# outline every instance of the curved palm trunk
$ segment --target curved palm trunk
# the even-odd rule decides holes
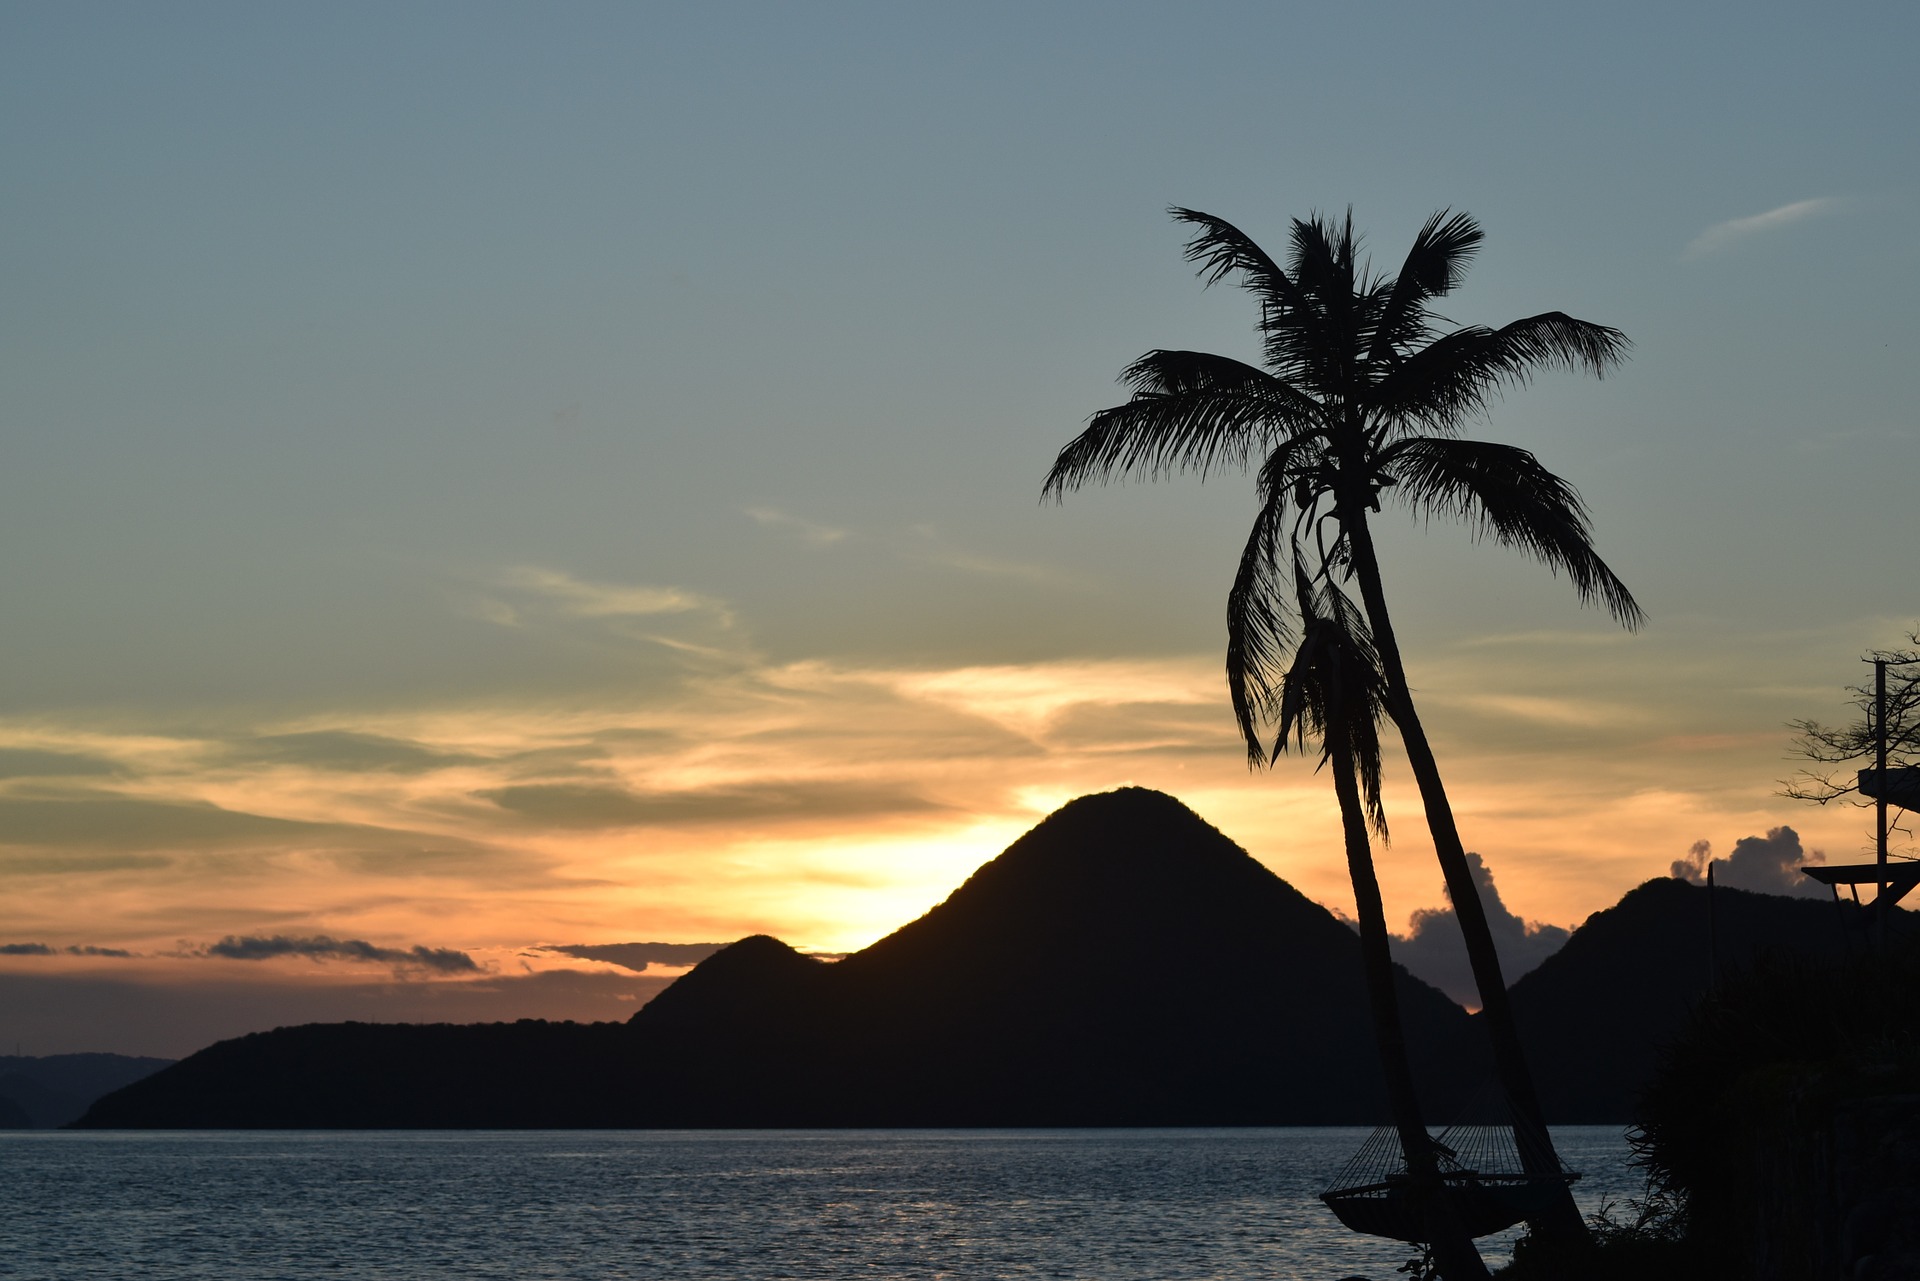
[[[1341,812],[1348,868],[1354,891],[1373,1028],[1387,1089],[1389,1105],[1409,1171],[1426,1202],[1423,1212],[1435,1258],[1444,1281],[1476,1281],[1490,1276],[1472,1240],[1453,1213],[1440,1180],[1434,1149],[1422,1121],[1399,1013],[1383,903],[1374,869],[1367,826],[1353,773],[1341,763],[1349,758],[1343,742],[1330,743],[1335,790]]]
[[[1493,1050],[1496,1069],[1513,1114],[1516,1143],[1527,1174],[1559,1176],[1561,1167],[1549,1134],[1519,1038],[1495,946],[1438,768],[1414,706],[1383,593],[1378,561],[1363,506],[1349,505],[1345,529],[1350,539],[1353,565],[1386,685],[1388,709],[1399,729],[1422,800],[1437,856],[1464,939]],[[1588,1231],[1567,1188],[1547,1212],[1528,1222],[1540,1237],[1585,1238]]]

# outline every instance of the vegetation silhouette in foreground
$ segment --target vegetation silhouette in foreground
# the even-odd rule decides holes
[[[1631,1138],[1647,1178],[1646,1194],[1597,1217],[1597,1249],[1570,1254],[1523,1238],[1504,1277],[1519,1281],[1739,1281],[1756,1277],[1809,1281],[1827,1277],[1894,1278],[1920,1275],[1920,1110],[1915,1109],[1911,1083],[1920,1075],[1920,938],[1907,920],[1894,948],[1877,954],[1822,958],[1784,949],[1761,955],[1698,1003],[1662,1052],[1660,1065],[1640,1092]]]
[[[1471,216],[1442,210],[1427,219],[1395,276],[1376,276],[1361,259],[1351,217],[1293,220],[1285,268],[1237,227],[1209,214],[1175,207],[1173,217],[1198,229],[1185,250],[1208,285],[1233,277],[1258,301],[1263,368],[1207,352],[1150,350],[1121,374],[1134,393],[1127,402],[1098,412],[1057,457],[1042,492],[1056,498],[1089,482],[1235,467],[1255,469],[1259,507],[1228,599],[1227,677],[1233,705],[1252,762],[1266,762],[1262,730],[1277,714],[1290,657],[1299,640],[1290,561],[1303,544],[1317,556],[1319,573],[1353,583],[1360,596],[1380,670],[1385,710],[1399,728],[1466,945],[1500,1075],[1529,1173],[1548,1175],[1559,1168],[1515,1029],[1498,958],[1441,776],[1412,699],[1384,591],[1370,520],[1388,494],[1419,515],[1453,518],[1566,574],[1583,602],[1598,603],[1629,629],[1644,621],[1640,606],[1592,546],[1588,515],[1575,490],[1523,448],[1464,439],[1461,428],[1501,390],[1555,367],[1601,375],[1622,360],[1629,343],[1620,331],[1550,311],[1501,326],[1445,328],[1429,304],[1455,290],[1484,236]],[[1577,1237],[1584,1231],[1569,1193],[1535,1229]]]

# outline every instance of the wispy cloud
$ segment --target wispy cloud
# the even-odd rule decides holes
[[[737,643],[723,663],[689,650],[652,650],[644,680],[571,701],[536,693],[258,719],[244,710],[192,728],[108,719],[0,718],[0,741],[27,768],[0,785],[0,971],[120,974],[172,965],[188,981],[343,985],[414,961],[414,940],[464,953],[480,970],[427,970],[437,977],[492,983],[530,938],[712,940],[766,931],[810,947],[858,947],[927,909],[1046,810],[1078,794],[1131,782],[1176,792],[1313,898],[1346,901],[1336,810],[1311,758],[1250,774],[1227,707],[1217,653],[981,663],[773,660]],[[1645,875],[1645,855],[1674,829],[1767,831],[1788,816],[1766,797],[1779,751],[1776,726],[1822,691],[1769,694],[1768,716],[1730,725],[1702,708],[1776,670],[1751,657],[1701,659],[1684,637],[1616,645],[1556,634],[1426,651],[1415,675],[1475,841],[1511,872],[1503,889],[1527,920],[1576,921]],[[510,599],[555,632],[623,633],[674,626],[699,638],[722,633],[698,608],[653,620],[569,611],[677,603],[556,574]],[[1403,858],[1387,871],[1389,901],[1430,902],[1424,861]],[[1417,820],[1417,802],[1395,773],[1388,794],[1396,825]],[[1809,842],[1837,848],[1845,815],[1807,820]],[[221,953],[171,954],[183,937],[200,946],[232,937]],[[1636,645],[1662,646],[1659,663],[1623,666]],[[120,961],[68,948],[102,943],[137,954]],[[1711,748],[1681,737],[1709,731],[1746,736]],[[229,953],[285,958],[247,966],[208,959]],[[111,770],[70,776],[68,760],[110,762]]]
[[[1834,211],[1843,203],[1836,197],[1822,197],[1793,202],[1761,213],[1725,221],[1710,226],[1690,241],[1683,252],[1682,259],[1694,259],[1718,252],[1755,235],[1789,226]]]
[[[674,586],[606,584],[583,580],[562,571],[523,565],[508,570],[500,576],[500,585],[543,598],[570,616],[586,618],[613,618],[654,616],[702,611],[724,615],[728,612],[722,601]]]
[[[1588,729],[1639,724],[1647,719],[1646,710],[1623,701],[1527,695],[1479,694],[1475,693],[1434,701],[1449,701],[1488,716],[1507,718],[1536,724]]]
[[[1079,586],[1071,578],[1048,566],[976,553],[950,545],[932,525],[912,526],[910,531],[920,542],[919,546],[902,552],[910,559],[972,575],[1023,583],[1032,586],[1055,588]]]
[[[1585,648],[1612,648],[1632,643],[1636,639],[1633,634],[1618,629],[1606,631],[1584,631],[1542,630],[1474,636],[1455,642],[1459,648],[1470,649],[1503,646],[1538,648],[1559,646]]]
[[[776,529],[795,535],[809,546],[824,547],[844,541],[851,536],[850,531],[813,522],[776,509],[765,507],[745,508],[746,515],[763,527]]]
[[[770,780],[728,787],[644,793],[617,787],[570,784],[530,784],[483,790],[475,794],[528,822],[556,829],[590,829],[727,823],[740,824],[806,819],[858,819],[876,815],[921,813],[942,808],[905,786],[879,786],[833,781]]]

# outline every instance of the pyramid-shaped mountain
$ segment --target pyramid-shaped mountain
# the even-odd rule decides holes
[[[1382,1093],[1355,934],[1173,798],[1130,787],[1073,801],[1029,832],[926,915],[837,964],[812,961],[767,938],[748,939],[710,958],[634,1015],[632,1028],[657,1044],[675,1046],[674,1121],[687,1124],[844,1125],[1298,1124],[1373,1121],[1382,1115]],[[1458,1072],[1439,1047],[1460,1037],[1466,1016],[1439,992],[1401,973],[1401,999],[1410,1037],[1438,1094],[1452,1091]]]
[[[308,1025],[223,1042],[94,1105],[86,1126],[761,1126],[1160,1125],[1370,1123],[1385,1116],[1356,935],[1170,796],[1134,788],[1074,800],[1026,834],[926,915],[836,964],[805,957],[773,938],[752,937],[712,955],[621,1025]],[[1441,1098],[1457,1095],[1467,1015],[1440,993],[1401,972],[1401,1007],[1425,1083]]]

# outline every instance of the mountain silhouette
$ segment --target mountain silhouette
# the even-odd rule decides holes
[[[1169,795],[1130,787],[1072,801],[1018,840],[926,915],[835,964],[805,957],[772,937],[747,938],[709,957],[623,1024],[309,1025],[225,1041],[95,1104],[82,1126],[848,1126],[1286,1124],[1365,1123],[1384,1118],[1383,1092],[1366,1008],[1357,936]],[[1457,1093],[1468,1017],[1443,995],[1401,971],[1399,978],[1409,1037],[1436,1098]]]
[[[79,1124],[90,1127],[677,1127],[1194,1125],[1376,1123],[1386,1119],[1355,934],[1171,797],[1133,787],[1073,801],[1041,822],[922,917],[835,964],[804,955],[770,936],[749,937],[710,956],[622,1024],[306,1025],[225,1041],[97,1101]],[[1709,987],[1707,890],[1664,878],[1644,884],[1582,925],[1563,949],[1513,986],[1513,1003],[1549,1120],[1624,1123],[1661,1050]],[[1430,1122],[1466,1119],[1491,1080],[1483,1030],[1443,994],[1400,971],[1400,1002]],[[1722,889],[1713,897],[1720,972],[1725,975],[1773,948],[1820,957],[1862,946],[1859,909]],[[1896,913],[1896,929],[1913,932],[1911,914]]]
[[[644,1086],[642,1066],[626,1049],[622,1025],[522,1020],[512,1024],[432,1025],[350,1023],[302,1025],[222,1041],[96,1102],[74,1128],[194,1129],[209,1128],[564,1128],[632,1124],[618,1114],[622,1096]]]
[[[1357,936],[1170,796],[1133,787],[1073,801],[1026,834],[926,915],[834,965],[812,961],[765,937],[746,940],[712,957],[635,1014],[634,1031],[677,1049],[668,1068],[681,1117],[691,1124],[905,1125],[1298,1124],[1369,1121],[1381,1116],[1382,1087],[1367,1011]],[[1464,1031],[1466,1016],[1440,993],[1401,971],[1401,999],[1413,1046],[1454,1085],[1442,1048]]]
[[[1681,880],[1661,878],[1644,883],[1576,929],[1563,948],[1511,987],[1513,1005],[1548,1117],[1561,1123],[1620,1122],[1631,1119],[1638,1090],[1650,1077],[1663,1048],[1680,1033],[1690,1009],[1708,994],[1714,970],[1724,979],[1770,953],[1789,952],[1817,961],[1865,950],[1868,913],[1854,905],[1720,888],[1711,891],[1713,920],[1709,922],[1709,890]],[[1891,918],[1892,933],[1905,937],[1917,933],[1912,913],[1897,910]]]
[[[173,1060],[104,1053],[75,1053],[46,1056],[0,1055],[0,1129],[61,1127],[83,1115],[94,1100],[168,1066]]]

